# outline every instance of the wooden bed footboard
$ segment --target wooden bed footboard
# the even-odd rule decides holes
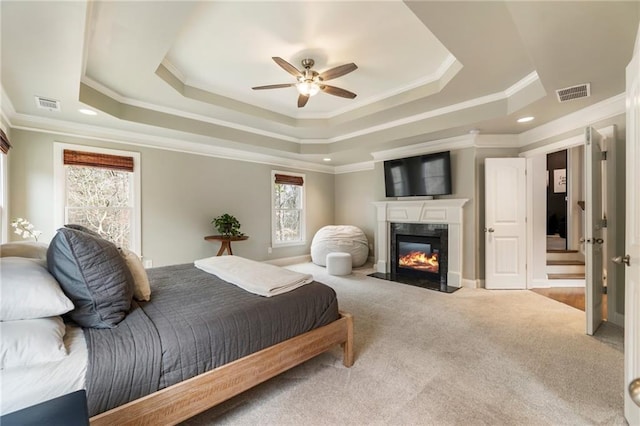
[[[348,313],[340,311],[340,318],[332,323],[287,340],[197,376],[90,418],[91,426],[110,425],[173,425],[196,415],[324,352],[339,344],[343,346],[343,364],[347,367],[351,367],[354,361],[353,344],[353,317]]]

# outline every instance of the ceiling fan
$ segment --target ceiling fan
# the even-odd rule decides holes
[[[288,62],[279,57],[271,57],[278,65],[297,79],[297,83],[267,85],[263,86],[252,87],[253,90],[258,90],[282,88],[295,86],[299,92],[298,103],[299,108],[304,107],[307,103],[310,97],[322,91],[329,94],[341,97],[352,99],[356,97],[356,94],[347,90],[337,87],[324,84],[324,81],[334,79],[349,73],[357,69],[355,64],[351,63],[332,68],[321,73],[312,69],[314,63],[314,59],[304,59],[301,61],[304,71],[299,70]]]

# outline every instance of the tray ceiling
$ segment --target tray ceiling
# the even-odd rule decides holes
[[[320,2],[145,1],[39,2],[1,2],[3,111],[12,125],[25,128],[72,129],[77,133],[136,135],[248,151],[318,163],[329,156],[336,165],[372,160],[371,152],[477,131],[484,133],[517,134],[624,92],[624,69],[631,55],[639,18],[638,2],[406,2],[396,1]],[[294,82],[294,77],[272,62],[275,55],[301,69],[301,59],[313,58],[318,72],[353,61],[358,69],[329,83],[358,94],[353,100],[321,93],[311,98],[305,108],[296,108],[296,88],[253,91],[252,86]],[[591,96],[559,104],[556,89],[590,82]],[[35,95],[60,101],[61,111],[52,112],[36,108]],[[82,106],[99,112],[94,118],[77,114]],[[519,125],[515,119],[523,115],[535,115],[535,121]]]

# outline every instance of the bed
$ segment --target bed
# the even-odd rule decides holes
[[[337,345],[342,345],[344,366],[353,365],[353,321],[350,314],[339,312],[334,290],[323,284],[314,282],[274,297],[262,297],[245,291],[195,267],[192,263],[148,270],[152,293],[151,300],[132,303],[125,317],[113,328],[83,328],[79,338],[84,338],[88,363],[84,385],[87,390],[91,424],[175,424],[218,404]]]

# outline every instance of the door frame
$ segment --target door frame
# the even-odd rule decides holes
[[[531,265],[527,269],[527,289],[549,286],[549,282],[546,278],[546,269],[539,270],[546,267],[546,244],[536,244],[535,240],[538,235],[546,235],[546,218],[536,218],[540,211],[544,214],[545,209],[537,209],[533,206],[540,206],[540,201],[535,198],[539,177],[536,171],[536,160],[541,161],[536,157],[545,156],[550,153],[584,144],[584,133],[579,135],[522,152],[518,155],[527,159],[527,191],[526,195],[527,209],[527,265]],[[616,134],[616,127],[612,125],[596,129],[604,138],[614,138]]]

